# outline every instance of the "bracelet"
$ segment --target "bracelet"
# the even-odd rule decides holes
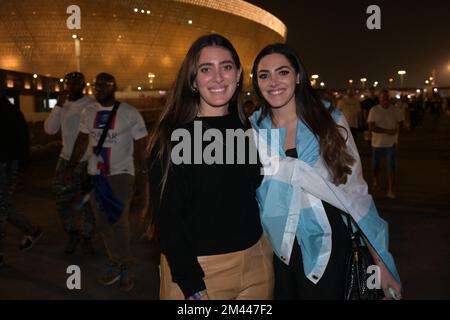
[[[193,294],[189,299],[194,300],[201,300],[201,298],[205,296],[207,294],[207,290],[206,289],[201,291],[200,291]]]

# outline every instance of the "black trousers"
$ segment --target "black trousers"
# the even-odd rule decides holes
[[[322,277],[316,285],[305,276],[303,265],[301,249],[296,239],[295,239],[290,260],[290,264],[288,266],[284,263],[274,254],[275,290],[274,295],[276,300],[339,300],[344,299],[344,294],[347,264],[348,259],[351,253],[351,240],[348,232],[347,227],[342,218],[341,211],[328,203],[322,201],[325,210],[332,230],[332,252],[328,264]]]

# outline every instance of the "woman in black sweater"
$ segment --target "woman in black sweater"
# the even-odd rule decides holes
[[[271,248],[263,238],[255,192],[262,179],[257,161],[252,161],[251,155],[256,155],[256,150],[248,138],[240,148],[235,139],[225,139],[229,130],[240,133],[237,139],[242,138],[245,130],[250,129],[250,125],[245,117],[239,101],[243,79],[240,60],[231,43],[222,36],[212,34],[197,39],[188,51],[167,101],[166,107],[149,143],[150,165],[150,181],[152,210],[155,215],[161,248],[161,276],[160,299],[272,299],[273,273],[271,258]]]

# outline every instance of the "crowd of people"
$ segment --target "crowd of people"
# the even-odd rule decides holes
[[[72,255],[80,245],[84,254],[96,254],[93,237],[96,232],[102,236],[109,262],[100,280],[105,286],[118,282],[122,291],[130,291],[135,284],[131,269],[129,209],[132,197],[139,194],[147,203],[161,251],[160,268],[160,299],[213,299],[344,299],[347,285],[348,262],[352,252],[352,241],[347,222],[352,221],[363,235],[362,239],[380,273],[380,286],[386,299],[402,299],[402,284],[392,256],[389,251],[387,222],[380,218],[363,176],[357,145],[369,137],[371,142],[374,191],[380,187],[380,161],[386,157],[388,162],[388,198],[395,198],[396,151],[399,133],[403,127],[413,130],[422,124],[424,111],[429,109],[435,129],[443,109],[438,93],[424,100],[420,95],[393,101],[387,90],[370,89],[363,100],[351,89],[337,104],[332,95],[312,89],[307,72],[296,52],[285,44],[274,44],[263,48],[253,63],[252,80],[258,103],[241,102],[244,75],[238,53],[228,39],[215,33],[198,38],[191,46],[182,63],[159,120],[151,129],[147,128],[141,115],[133,106],[115,99],[117,84],[113,75],[99,72],[94,83],[95,99],[82,94],[86,84],[84,75],[76,71],[64,76],[64,91],[45,122],[45,131],[50,134],[62,133],[62,148],[56,167],[53,187],[57,211],[67,236],[64,252]],[[4,225],[9,222],[25,233],[20,249],[31,249],[44,232],[13,207],[11,199],[18,170],[28,159],[27,135],[23,117],[1,94],[1,138],[11,131],[21,132],[24,142],[12,145],[5,139],[0,160],[0,266],[3,262]],[[180,136],[193,137],[199,129],[210,132],[211,136],[199,145],[193,144],[181,152],[180,161],[173,156],[180,148]],[[243,148],[235,148],[232,141],[222,139],[229,131],[250,132]],[[274,168],[273,158],[266,155],[268,149],[277,157],[277,169],[271,174],[261,169]],[[209,153],[216,160],[208,163],[197,160]],[[253,148],[257,153],[257,162],[250,161]],[[73,202],[80,198],[79,210],[75,212]],[[236,161],[230,164],[222,159],[225,155]],[[83,214],[82,224],[77,223],[79,211]]]

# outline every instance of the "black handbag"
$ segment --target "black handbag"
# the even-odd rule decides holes
[[[352,223],[352,219],[350,215],[346,213],[347,222],[347,226],[351,239],[352,247],[352,251],[347,263],[346,283],[345,292],[345,300],[381,300],[384,296],[382,289],[369,289],[367,285],[367,280],[372,275],[367,273],[368,267],[375,264],[371,254],[366,246],[361,245],[361,239],[363,236],[356,223]],[[356,225],[356,231],[353,230],[352,225]]]

